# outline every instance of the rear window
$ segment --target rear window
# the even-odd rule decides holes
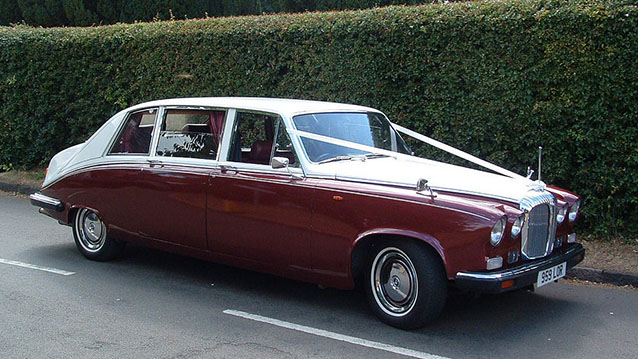
[[[136,112],[130,114],[119,134],[109,154],[148,154],[150,147],[157,111],[155,108]]]

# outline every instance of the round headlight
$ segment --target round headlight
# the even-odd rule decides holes
[[[520,217],[516,219],[512,226],[511,231],[512,238],[516,238],[520,233],[524,222],[525,216],[526,215],[521,215]]]
[[[575,221],[578,215],[580,204],[580,200],[577,200],[572,206],[568,213],[569,221],[571,222]]]
[[[561,207],[558,212],[557,215],[556,219],[558,223],[562,223],[564,220],[567,213],[567,206],[563,206],[565,207]]]
[[[499,245],[503,237],[504,232],[506,223],[506,218],[507,217],[503,216],[496,222],[491,231],[490,243],[495,247]]]

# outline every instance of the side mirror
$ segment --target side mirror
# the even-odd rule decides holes
[[[292,173],[292,172],[289,167],[289,159],[284,157],[273,157],[271,161],[271,167],[274,169],[279,169],[283,168],[287,169],[288,172],[291,177],[291,180],[300,180],[304,178]]]
[[[288,168],[289,164],[289,159],[284,157],[273,157],[271,161],[271,166],[273,169]]]

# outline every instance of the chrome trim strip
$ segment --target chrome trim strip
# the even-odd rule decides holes
[[[35,193],[30,195],[29,197],[32,201],[33,200],[45,203],[53,206],[57,206],[61,204],[61,203],[62,202],[57,199],[50,197],[44,195],[38,192]]]
[[[33,205],[42,207],[55,210],[59,212],[63,210],[64,206],[60,200],[42,194],[38,192],[34,193],[29,196],[30,200]]]

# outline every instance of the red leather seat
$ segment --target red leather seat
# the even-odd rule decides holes
[[[271,154],[272,146],[272,142],[268,141],[255,141],[252,145],[249,160],[250,163],[269,164]]]

